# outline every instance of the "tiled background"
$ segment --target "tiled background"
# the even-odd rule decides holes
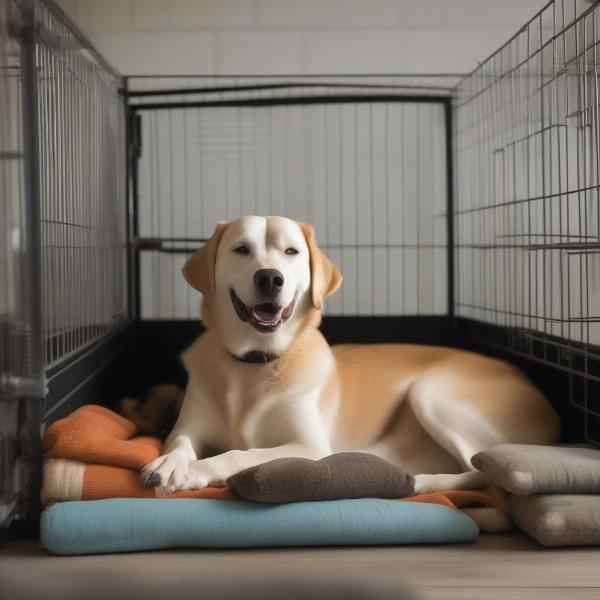
[[[60,4],[106,57],[124,74],[216,74],[429,73],[461,73],[469,71],[506,40],[545,4],[545,0],[193,0],[59,0]]]

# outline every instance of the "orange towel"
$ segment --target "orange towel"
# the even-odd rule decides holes
[[[508,515],[509,504],[507,499],[501,491],[496,486],[491,486],[487,488],[475,490],[448,490],[437,492],[418,495],[402,499],[404,501],[442,504],[451,508],[457,509],[487,507],[496,509],[500,515]]]
[[[234,498],[235,494],[227,487],[207,487],[202,489],[177,492],[167,495],[160,495],[155,488],[147,488],[140,484],[137,472],[129,469],[99,465],[88,465],[83,476],[81,500],[94,500],[115,497],[131,497],[152,498],[156,497],[171,498],[198,498],[221,499],[225,500]]]
[[[77,410],[67,417],[55,422],[46,429],[43,438],[44,458],[61,458],[134,469],[140,469],[160,455],[161,442],[156,438],[145,437],[132,441],[136,428],[132,422],[110,410],[96,405],[87,405]]]
[[[156,497],[230,499],[237,497],[229,488],[208,487],[203,489],[178,492],[161,497],[156,490],[145,488],[138,480],[138,471],[160,455],[161,443],[158,438],[146,437],[134,437],[136,427],[132,422],[103,407],[95,405],[86,405],[65,418],[58,421],[48,427],[43,436],[44,462],[44,479],[42,491],[42,501],[45,505],[55,501],[72,500],[93,500],[117,497],[152,498]]]

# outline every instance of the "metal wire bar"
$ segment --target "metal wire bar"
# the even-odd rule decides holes
[[[375,102],[382,103],[387,102],[406,101],[414,103],[425,103],[436,102],[442,104],[446,102],[446,97],[422,95],[415,95],[410,97],[400,94],[357,95],[353,93],[348,94],[328,95],[314,95],[270,97],[199,100],[187,98],[183,100],[169,100],[158,102],[146,102],[133,105],[138,111],[159,110],[172,110],[180,108],[202,108],[282,106],[315,104],[320,105],[364,102],[369,104]]]
[[[146,90],[135,90],[128,93],[129,98],[137,98],[163,96],[180,95],[184,92],[186,96],[192,95],[219,94],[226,92],[242,92],[269,90],[286,90],[297,88],[341,88],[347,90],[355,89],[358,93],[368,94],[371,89],[395,89],[403,91],[414,89],[421,93],[426,89],[421,85],[413,85],[385,83],[339,83],[330,81],[325,83],[316,82],[302,83],[285,82],[259,83],[252,85],[208,86],[193,88],[170,88]],[[449,93],[449,87],[435,86],[425,88],[434,91]]]

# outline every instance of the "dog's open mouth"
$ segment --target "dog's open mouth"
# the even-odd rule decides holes
[[[238,316],[243,322],[247,322],[259,331],[268,333],[273,332],[282,324],[289,319],[293,311],[296,300],[296,295],[287,307],[282,307],[275,305],[277,304],[267,302],[258,304],[253,307],[247,306],[237,295],[233,289],[230,289],[230,296],[235,310]]]

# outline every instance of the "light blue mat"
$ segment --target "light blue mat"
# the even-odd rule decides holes
[[[179,499],[122,499],[56,503],[43,513],[41,523],[42,545],[55,554],[83,554],[125,552],[177,547],[231,548],[244,547],[380,545],[421,544],[472,541],[478,536],[478,528],[472,519],[461,513],[441,505],[378,499],[360,499],[279,504],[267,504],[238,501]]]

